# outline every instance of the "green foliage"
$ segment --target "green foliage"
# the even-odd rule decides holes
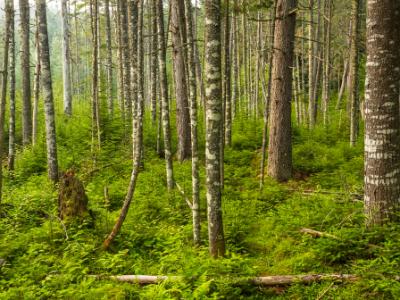
[[[179,191],[167,192],[164,161],[155,154],[156,128],[152,126],[147,114],[145,122],[145,161],[130,210],[122,228],[109,252],[102,251],[101,243],[112,227],[124,199],[132,167],[131,156],[130,127],[124,128],[118,116],[111,120],[103,116],[102,138],[103,142],[101,151],[91,152],[91,122],[89,116],[89,102],[76,102],[73,118],[67,119],[59,115],[57,119],[58,153],[62,170],[73,169],[85,185],[94,222],[64,224],[57,218],[57,189],[46,178],[46,150],[42,132],[37,146],[18,151],[15,173],[6,173],[3,202],[0,213],[0,258],[6,261],[0,268],[0,299],[314,299],[323,296],[333,299],[399,299],[400,285],[396,279],[400,264],[399,247],[399,225],[392,225],[379,229],[365,230],[362,206],[357,195],[361,193],[363,168],[362,143],[353,148],[348,146],[345,122],[338,126],[339,113],[333,113],[331,125],[327,128],[321,126],[310,132],[304,127],[295,127],[293,133],[295,178],[288,183],[280,184],[266,177],[263,189],[259,189],[259,175],[262,122],[250,120],[238,113],[233,130],[233,146],[225,149],[225,182],[223,198],[223,212],[227,255],[225,259],[213,260],[208,257],[205,189],[201,184],[202,247],[193,248],[191,213]],[[286,288],[267,289],[253,286],[240,279],[264,275],[306,273],[353,273],[361,275],[363,280],[350,284],[321,283],[309,285],[296,284]],[[104,276],[120,274],[181,275],[186,279],[180,281],[167,281],[157,285],[142,286],[92,278],[91,274]],[[189,162],[174,163],[175,178],[189,198],[191,194],[191,167]],[[299,231],[304,227],[328,233],[338,238],[314,238]],[[204,160],[204,124],[200,116],[200,159]],[[202,184],[205,170],[202,166],[200,173]],[[104,194],[105,187],[108,192],[107,200]]]

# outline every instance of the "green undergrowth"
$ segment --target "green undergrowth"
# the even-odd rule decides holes
[[[208,257],[206,211],[203,166],[201,170],[202,187],[201,192],[202,246],[194,249],[191,239],[191,212],[180,192],[166,190],[165,163],[155,152],[156,132],[146,118],[144,164],[130,210],[122,229],[108,253],[101,249],[102,242],[113,226],[126,192],[132,165],[129,127],[124,129],[118,118],[108,120],[103,128],[104,142],[100,151],[91,152],[90,135],[90,119],[85,102],[76,107],[76,116],[71,119],[58,118],[58,146],[60,166],[63,171],[73,169],[84,183],[89,200],[89,207],[94,220],[65,227],[57,217],[57,191],[47,179],[45,143],[42,138],[34,148],[19,149],[15,172],[6,174],[0,222],[0,299],[349,299],[399,299],[400,286],[395,277],[400,266],[400,226],[394,225],[369,231],[364,228],[363,207],[361,203],[363,166],[361,141],[354,149],[348,146],[345,129],[331,125],[327,128],[319,127],[310,132],[305,128],[294,127],[293,140],[294,179],[282,185],[266,177],[263,189],[259,189],[262,126],[260,120],[255,121],[239,116],[235,122],[232,147],[225,150],[225,183],[223,195],[223,214],[227,254],[225,259],[213,260]],[[350,273],[359,275],[362,279],[351,284],[326,282],[307,285],[295,284],[289,287],[263,288],[244,283],[238,279],[265,275],[306,274],[310,273]],[[182,275],[186,279],[145,286],[96,279],[87,275],[115,275],[119,274]],[[174,161],[175,179],[190,197],[191,190],[190,162],[179,163]],[[331,234],[338,238],[315,238],[300,232],[303,227]],[[204,141],[202,136],[200,150],[204,154]],[[107,200],[104,193],[105,188],[108,192]]]

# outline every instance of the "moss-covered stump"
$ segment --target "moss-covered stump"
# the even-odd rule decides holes
[[[68,171],[60,177],[59,190],[59,194],[58,198],[59,204],[59,217],[63,220],[73,219],[78,218],[83,220],[84,218],[89,216],[88,207],[88,200],[83,183],[76,177],[73,171]]]

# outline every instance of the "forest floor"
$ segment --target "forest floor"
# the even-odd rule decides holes
[[[201,191],[202,207],[202,247],[195,249],[191,241],[192,233],[191,212],[179,191],[167,192],[164,161],[155,154],[156,132],[147,125],[145,135],[145,161],[130,210],[120,233],[108,253],[101,249],[102,242],[111,229],[120,209],[126,191],[131,169],[131,149],[118,122],[109,122],[103,133],[105,141],[101,151],[92,156],[90,148],[90,118],[82,115],[77,119],[59,121],[57,128],[60,165],[64,171],[73,168],[85,185],[94,220],[81,224],[69,224],[65,229],[57,218],[57,191],[47,179],[45,143],[19,152],[15,173],[6,175],[4,197],[0,214],[0,299],[307,299],[400,299],[400,284],[396,279],[400,265],[400,227],[394,225],[373,231],[364,229],[362,194],[363,164],[361,141],[355,148],[348,147],[346,127],[318,128],[311,133],[304,129],[294,128],[293,143],[294,179],[281,185],[267,178],[263,189],[259,190],[259,175],[261,132],[261,121],[237,120],[234,127],[233,145],[225,151],[225,185],[223,199],[223,214],[227,253],[226,259],[209,260],[207,245],[207,231],[204,184]],[[318,274],[323,273],[359,274],[361,280],[351,283],[332,283],[296,284],[286,287],[267,288],[235,283],[235,278],[268,275],[301,274]],[[90,274],[101,275],[139,274],[144,275],[184,275],[187,280],[145,286],[91,278]],[[176,180],[190,196],[190,162],[174,163]],[[317,238],[301,232],[302,227],[332,234],[338,238],[321,237]],[[105,202],[104,187],[108,188],[109,199]],[[204,183],[204,167],[200,173]]]

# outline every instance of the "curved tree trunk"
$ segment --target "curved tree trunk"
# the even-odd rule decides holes
[[[125,219],[129,209],[134,193],[141,165],[141,157],[143,141],[143,137],[142,133],[143,129],[143,114],[144,106],[143,97],[138,97],[139,100],[137,104],[137,111],[138,113],[133,116],[133,126],[137,129],[132,131],[136,134],[133,138],[133,143],[135,143],[136,150],[134,152],[133,167],[127,193],[119,216],[111,232],[103,243],[103,248],[108,249],[111,243],[119,232]],[[138,0],[138,17],[139,26],[142,27],[141,20],[143,20],[143,0]]]

